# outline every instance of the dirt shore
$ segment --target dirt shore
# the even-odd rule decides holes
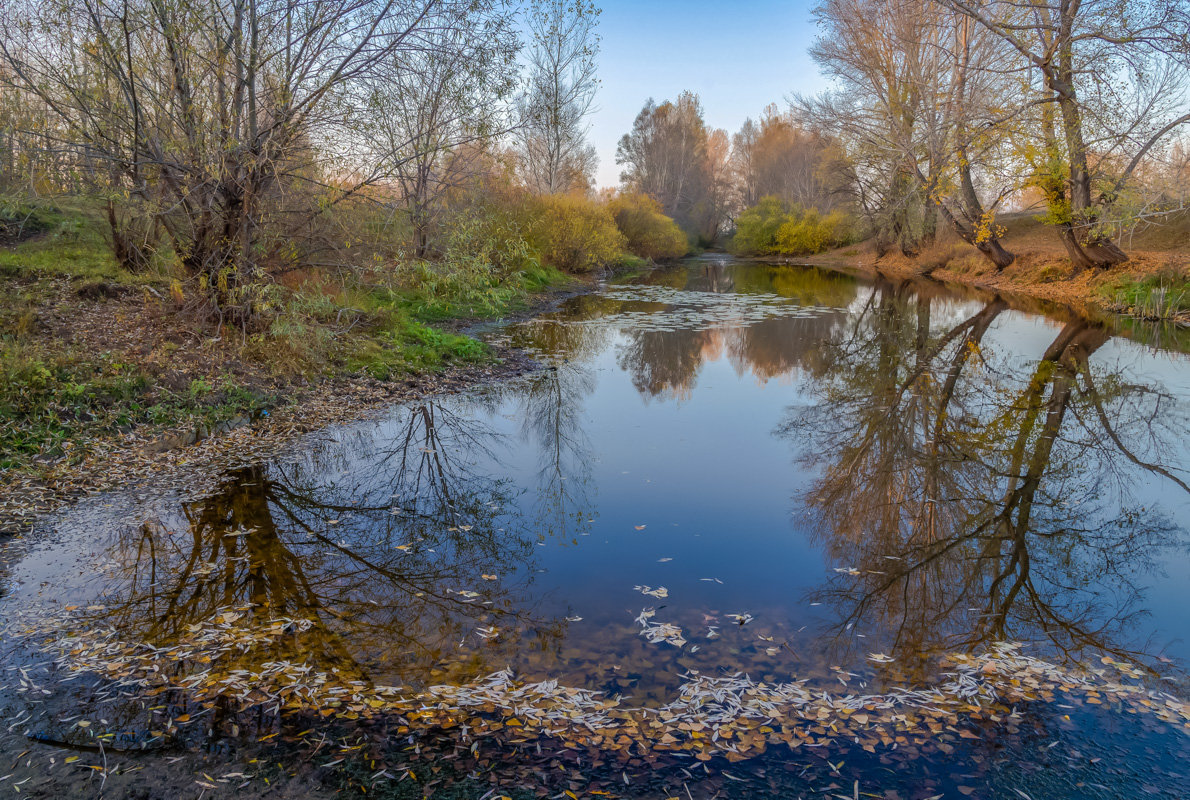
[[[1009,221],[1004,245],[1018,256],[1012,265],[999,272],[973,248],[951,237],[943,237],[935,246],[913,258],[897,253],[878,257],[872,245],[866,242],[791,261],[834,269],[903,278],[928,276],[937,280],[1063,304],[1094,317],[1108,312],[1147,319],[1146,309],[1130,306],[1121,288],[1160,278],[1184,284],[1190,280],[1190,235],[1180,236],[1181,225],[1175,230],[1166,229],[1135,237],[1127,249],[1130,260],[1109,270],[1078,270],[1072,266],[1054,232],[1026,216]],[[1183,309],[1162,319],[1184,326],[1190,325],[1190,297],[1183,301]]]
[[[61,508],[83,496],[143,482],[152,477],[155,484],[176,482],[249,458],[267,458],[298,436],[331,425],[360,420],[394,404],[413,402],[432,395],[447,394],[512,378],[535,370],[540,366],[522,351],[494,345],[490,359],[382,381],[364,375],[346,376],[315,383],[270,381],[267,387],[286,400],[255,415],[236,415],[216,425],[167,430],[145,424],[116,435],[99,434],[71,449],[73,454],[40,463],[37,469],[13,469],[0,472],[0,540],[29,530],[38,518]],[[456,320],[444,326],[467,334],[494,324],[504,324],[548,311],[569,297],[591,291],[596,281],[587,278],[561,289],[537,295],[525,309],[498,321]],[[98,307],[77,315],[69,335],[75,341],[97,340],[113,329],[108,324],[91,326],[85,323],[91,317],[106,317],[110,308]],[[241,359],[228,360],[226,353],[205,354],[214,367],[241,369]],[[145,340],[164,335],[152,323],[140,333]],[[254,379],[259,368],[249,364]],[[149,345],[143,349],[150,354],[156,349]],[[191,368],[199,359],[189,358]]]

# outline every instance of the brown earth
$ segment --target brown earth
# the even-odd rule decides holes
[[[971,246],[949,234],[940,236],[938,242],[915,258],[893,253],[878,258],[871,241],[796,260],[818,266],[898,277],[929,276],[934,279],[1064,304],[1088,312],[1108,312],[1141,315],[1118,300],[1118,285],[1158,277],[1190,281],[1190,213],[1183,213],[1160,225],[1153,225],[1119,242],[1130,260],[1109,270],[1079,270],[1072,265],[1054,230],[1027,213],[1000,220],[1006,229],[1002,244],[1017,256],[1014,263],[1000,272]],[[1190,325],[1190,312],[1183,310],[1173,319],[1181,325]]]

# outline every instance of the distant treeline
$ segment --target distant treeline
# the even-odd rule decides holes
[[[813,10],[821,31],[811,53],[834,87],[818,96],[791,96],[785,110],[770,105],[758,122],[747,121],[734,136],[705,127],[697,95],[685,92],[672,102],[646,104],[617,151],[624,184],[658,198],[664,211],[704,244],[736,229],[736,249],[745,252],[806,252],[859,235],[872,237],[878,253],[920,254],[947,228],[1001,269],[1015,258],[1000,242],[1005,230],[995,222],[1000,211],[1032,209],[1053,227],[1076,267],[1109,267],[1127,259],[1117,241],[1141,227],[1164,222],[1190,198],[1190,6],[1182,0],[1123,3],[1112,0],[1030,0],[821,0]],[[858,225],[842,225],[836,213],[852,217]]]
[[[879,252],[920,253],[946,227],[1001,268],[1012,262],[995,215],[1005,208],[1039,207],[1077,265],[1107,267],[1127,258],[1117,242],[1123,233],[1186,203],[1190,156],[1182,131],[1189,119],[1190,13],[1183,1],[1041,0],[822,0],[814,10],[823,32],[811,52],[836,88],[816,97],[793,96],[784,110],[772,105],[733,135],[706,126],[697,94],[645,105],[618,145],[621,191],[594,191],[595,155],[587,136],[596,90],[599,9],[588,0],[400,0],[314,0],[301,4],[246,0],[25,0],[0,14],[0,203],[5,230],[16,227],[39,198],[70,193],[102,202],[113,255],[127,271],[172,274],[191,308],[201,315],[246,326],[275,303],[276,288],[290,273],[383,270],[494,281],[531,263],[578,272],[621,263],[632,256],[662,260],[726,241],[738,252],[801,254],[871,236]]]

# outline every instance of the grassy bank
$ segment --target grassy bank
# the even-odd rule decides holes
[[[1120,242],[1130,260],[1109,270],[1079,270],[1072,266],[1054,230],[1027,213],[999,220],[1006,230],[1002,242],[1017,257],[1013,264],[999,272],[972,247],[951,236],[942,236],[932,247],[913,258],[897,253],[878,258],[870,242],[841,248],[800,260],[822,266],[868,271],[877,270],[892,275],[930,275],[937,279],[1009,292],[1146,319],[1190,324],[1190,213],[1182,213],[1163,220],[1161,224],[1137,230]]]
[[[163,436],[188,441],[230,420],[244,420],[285,404],[330,382],[345,380],[400,381],[464,364],[480,364],[498,358],[487,346],[456,331],[462,321],[503,316],[528,307],[540,295],[572,284],[574,279],[534,260],[515,272],[496,276],[471,264],[466,269],[430,262],[337,272],[308,270],[269,287],[267,319],[252,331],[214,323],[189,312],[184,290],[169,270],[167,253],[159,267],[140,275],[123,271],[110,253],[101,206],[82,200],[20,213],[21,225],[0,249],[0,475],[43,472],[53,465],[80,460],[96,441],[136,429],[141,439]]]

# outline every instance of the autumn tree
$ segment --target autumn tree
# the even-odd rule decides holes
[[[72,177],[68,168],[71,162],[61,157],[60,149],[55,146],[56,132],[55,119],[50,109],[34,94],[16,85],[10,69],[0,62],[0,192],[16,194],[35,195],[67,185]]]
[[[857,168],[854,177],[856,195],[876,236],[877,249],[881,254],[895,247],[910,256],[934,239],[937,226],[937,211],[926,200],[917,176],[916,154],[909,144],[916,129],[921,100],[914,67],[915,53],[925,46],[920,40],[920,21],[899,14],[883,15],[877,13],[880,0],[828,0],[815,7],[815,14],[824,29],[810,53],[839,86],[838,90],[807,103],[799,98],[802,113],[843,140]]]
[[[715,238],[724,219],[725,139],[707,129],[698,95],[684,91],[675,101],[665,101],[659,105],[650,99],[635,119],[632,130],[621,138],[617,148],[616,162],[624,167],[620,178],[626,190],[648,194],[659,202],[664,213],[674,219],[688,233],[708,242]]]
[[[708,182],[706,191],[700,204],[696,208],[696,216],[701,222],[700,237],[707,242],[713,241],[717,236],[722,225],[737,211],[732,171],[730,138],[725,130],[712,128],[707,131],[706,160]]]
[[[801,126],[792,111],[781,112],[776,105],[767,106],[757,123],[748,118],[733,137],[731,159],[733,176],[743,207],[754,207],[764,196],[772,196],[789,203],[828,212],[839,205],[840,197],[835,179],[837,172],[833,169],[836,150],[828,138]]]
[[[673,220],[663,214],[657,201],[650,196],[642,194],[621,194],[609,201],[608,206],[617,227],[625,237],[628,250],[635,255],[652,260],[672,259],[685,255],[689,248],[686,236]]]
[[[1122,3],[1111,0],[939,0],[946,7],[964,15],[1011,48],[1028,63],[1049,105],[1037,132],[1042,145],[1034,159],[1036,170],[1034,181],[1047,195],[1051,222],[1057,225],[1064,245],[1075,266],[1107,268],[1128,258],[1113,239],[1113,224],[1124,215],[1118,201],[1148,156],[1173,132],[1190,122],[1190,105],[1186,93],[1187,67],[1190,63],[1190,10],[1182,0],[1156,0],[1144,3]]]
[[[529,88],[522,105],[522,123],[516,134],[525,184],[536,193],[549,194],[588,189],[597,161],[594,149],[587,141],[588,118],[593,110],[598,81],[596,63],[600,40],[596,29],[600,10],[589,0],[540,0],[529,13]]]

